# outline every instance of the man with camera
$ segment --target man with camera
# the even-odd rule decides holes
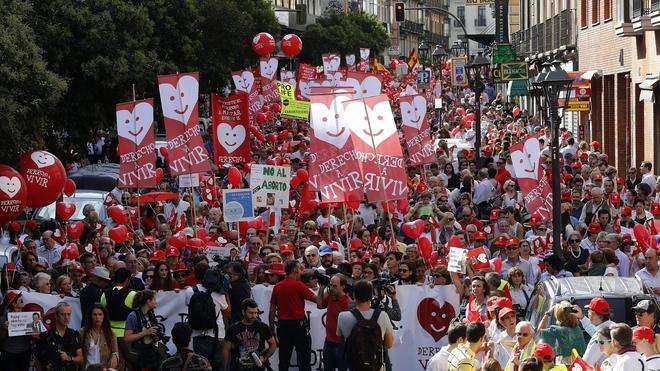
[[[320,287],[317,299],[317,305],[318,309],[323,309],[327,308],[326,319],[326,337],[323,349],[323,362],[325,371],[333,371],[336,369],[343,371],[347,369],[344,363],[344,349],[342,339],[337,336],[337,322],[340,312],[347,311],[352,298],[344,292],[347,282],[347,277],[340,273],[337,273],[330,278],[329,287],[326,287],[327,281],[319,280]]]
[[[202,355],[208,359],[214,371],[221,370],[223,366],[222,357],[223,340],[225,336],[225,322],[231,318],[231,310],[221,280],[220,273],[213,270],[204,262],[195,264],[194,271],[195,277],[202,283],[186,289],[186,304],[189,310],[188,323],[192,329],[193,348],[194,352]]]

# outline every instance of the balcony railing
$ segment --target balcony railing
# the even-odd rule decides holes
[[[428,42],[429,44],[434,45],[442,45],[447,48],[449,44],[448,37],[437,33],[435,33],[428,31],[424,31],[424,40]]]
[[[400,30],[401,32],[406,33],[411,33],[421,35],[423,35],[423,24],[407,20],[405,20],[405,21],[401,23]]]
[[[575,21],[575,10],[569,8],[540,24],[535,25],[530,28],[521,30],[512,34],[512,41],[516,50],[519,55],[528,55],[551,50],[558,48],[564,45],[575,45],[577,39]]]

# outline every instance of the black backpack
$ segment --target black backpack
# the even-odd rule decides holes
[[[377,321],[381,313],[379,309],[375,309],[370,320],[365,319],[356,307],[350,311],[357,320],[357,322],[346,340],[345,349],[345,363],[349,370],[362,371],[379,371],[383,365],[383,338],[380,326]],[[371,346],[363,346],[368,343]]]
[[[204,293],[200,291],[197,286],[193,286],[193,293],[188,306],[188,314],[187,321],[192,329],[202,331],[204,330],[217,329],[217,318],[215,305],[211,296],[211,291],[207,289]]]

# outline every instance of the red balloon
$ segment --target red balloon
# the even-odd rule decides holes
[[[28,197],[26,204],[30,207],[40,207],[48,205],[57,200],[61,193],[66,177],[66,173],[64,167],[58,158],[50,153],[45,151],[33,151],[35,152],[26,153],[21,156],[19,161],[21,172],[26,182]]]
[[[288,130],[284,129],[285,130],[280,131],[278,135],[278,138],[281,140],[285,140],[287,139],[289,134]]]
[[[8,228],[10,232],[16,233],[20,232],[21,228],[21,225],[17,222],[14,221],[14,222],[9,223],[9,227]]]
[[[109,230],[108,235],[111,239],[117,243],[123,243],[127,240],[128,231],[127,227],[123,225],[119,225]]]
[[[187,242],[187,246],[199,249],[200,248],[206,247],[206,244],[202,239],[198,238],[189,238]]]
[[[300,185],[301,181],[297,175],[295,175],[291,177],[291,179],[290,184],[292,189],[294,189],[298,187]]]
[[[305,169],[299,169],[296,171],[296,175],[300,180],[302,182],[307,182],[309,179],[309,175],[307,170]],[[359,206],[359,202],[358,200],[358,204]]]
[[[408,208],[409,206],[409,202],[407,198],[403,198],[405,199],[399,199],[397,202],[397,210],[402,213],[404,214],[407,213]]]
[[[208,236],[207,233],[207,232],[204,228],[200,228],[196,230],[195,235],[198,239],[206,240]]]
[[[258,141],[263,142],[265,141],[265,138],[263,134],[258,127],[250,125],[250,131],[255,137]]]
[[[118,224],[122,225],[127,223],[128,220],[126,212],[123,206],[121,205],[114,205],[110,207],[109,207],[107,211],[109,216]]]
[[[268,121],[272,119],[272,111],[266,111],[265,113],[266,117],[266,121]]]
[[[75,192],[77,187],[75,183],[72,179],[66,179],[64,183],[63,192],[66,196],[71,197]]]
[[[80,238],[83,232],[84,228],[84,223],[81,221],[76,221],[72,223],[69,223],[66,227],[67,236],[70,238],[75,240]]]
[[[70,260],[75,260],[79,255],[79,251],[78,246],[74,243],[70,243],[69,245],[62,250],[62,257],[63,257]]]
[[[188,243],[188,240],[187,235],[180,231],[172,236],[168,239],[169,244],[179,249],[185,248]]]
[[[431,265],[435,267],[438,263],[439,255],[437,251],[433,251],[430,256],[429,261]]]
[[[235,167],[233,166],[229,168],[227,176],[229,183],[235,188],[239,186],[242,178],[240,171]]]
[[[432,245],[429,239],[425,237],[420,237],[418,243],[418,248],[420,253],[424,259],[428,259],[431,257],[432,249]]]
[[[268,119],[266,114],[262,112],[258,112],[255,117],[255,121],[259,124],[264,124]]]
[[[164,175],[164,172],[162,168],[158,168],[155,170],[156,174],[156,182],[159,183],[162,179]]]
[[[276,143],[277,141],[277,134],[273,133],[269,133],[271,134],[268,134],[268,141],[272,143]]]
[[[282,38],[280,46],[282,51],[285,55],[289,57],[293,57],[300,53],[302,49],[302,43],[301,38],[294,34],[287,34]]]
[[[168,155],[168,149],[165,147],[161,147],[159,148],[159,152],[163,157],[167,157]]]
[[[72,217],[76,210],[76,205],[72,203],[57,202],[56,205],[56,213],[62,220],[67,221]]]
[[[23,177],[19,172],[8,166],[4,165],[0,165],[0,205],[3,205],[0,209],[0,224],[3,224],[13,219],[21,213],[24,208],[25,208],[28,196],[28,186]]]
[[[412,222],[404,223],[401,230],[407,236],[413,239],[417,239],[423,232],[425,222],[419,219]]]
[[[273,112],[280,113],[281,111],[281,107],[279,103],[274,103],[270,105]]]
[[[261,56],[266,56],[272,53],[275,49],[275,40],[271,34],[265,32],[261,32],[256,35],[253,39],[252,44],[252,48],[254,52]]]
[[[356,237],[350,240],[350,248],[353,249],[358,249],[362,247],[363,245],[362,240]]]

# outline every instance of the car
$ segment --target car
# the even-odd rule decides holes
[[[117,185],[117,181],[119,177],[119,164],[113,163],[102,163],[98,164],[88,165],[68,174],[68,178],[72,179],[75,182],[78,189],[95,190],[109,192],[113,190]]]
[[[72,203],[76,205],[76,210],[72,217],[68,220],[73,221],[84,220],[83,209],[87,204],[92,204],[98,215],[100,220],[105,220],[107,217],[107,212],[104,206],[104,202],[108,192],[100,190],[77,190],[71,197],[63,196],[63,202],[68,203]],[[32,218],[40,225],[45,221],[55,219],[56,215],[56,203],[53,203],[44,207],[38,208],[33,213]]]
[[[611,306],[611,320],[615,322],[624,322],[631,326],[636,326],[635,314],[632,307],[641,300],[648,299],[655,302],[655,297],[644,283],[634,277],[586,276],[577,277],[552,278],[538,284],[528,306],[525,318],[537,329],[545,313],[554,305],[565,300],[584,308],[595,297],[605,297]],[[554,323],[554,315],[552,320],[550,324]]]
[[[16,245],[10,244],[0,243],[0,269],[1,271],[8,262],[12,262],[16,260],[19,253],[19,249]]]

